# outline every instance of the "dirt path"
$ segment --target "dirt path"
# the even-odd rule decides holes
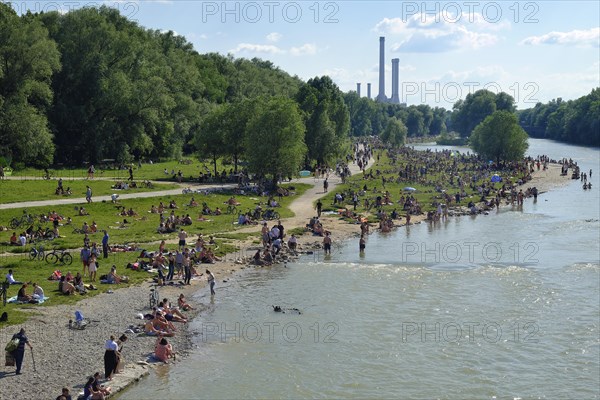
[[[75,197],[73,198],[67,198],[38,201],[31,201],[14,203],[0,204],[0,209],[29,208],[33,207],[50,206],[69,204],[77,204],[86,203],[86,198]],[[119,200],[133,199],[138,198],[147,198],[167,196],[180,195],[182,194],[182,188],[174,189],[146,192],[121,193],[124,191],[115,190],[115,193],[119,195]],[[187,184],[181,187],[190,187],[193,189],[207,190],[224,189],[231,189],[236,187],[238,185],[232,184],[216,184],[197,186],[198,187]],[[111,201],[111,195],[103,195],[99,196],[93,196],[93,202]]]

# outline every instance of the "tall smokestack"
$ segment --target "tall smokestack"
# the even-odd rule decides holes
[[[371,83],[367,83],[367,98],[371,99]]]
[[[380,102],[386,102],[387,98],[385,94],[385,37],[380,37],[380,49],[379,72],[379,93],[376,100]]]
[[[360,96],[361,98],[361,83],[357,83],[357,90],[356,90],[359,98]]]
[[[391,103],[396,104],[400,104],[399,95],[399,60],[400,59],[396,58],[392,60],[392,95],[390,101]]]

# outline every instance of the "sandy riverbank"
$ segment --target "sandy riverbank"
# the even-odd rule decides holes
[[[113,289],[115,293],[103,293],[90,299],[84,299],[75,306],[31,307],[32,317],[24,326],[34,349],[36,368],[34,372],[30,349],[26,351],[22,376],[15,376],[13,367],[6,367],[0,374],[0,392],[3,398],[20,399],[45,399],[58,397],[63,386],[70,387],[75,394],[81,389],[86,377],[97,371],[103,372],[103,345],[110,335],[118,336],[132,325],[142,324],[135,315],[148,312],[149,283],[120,290],[103,284],[101,290]],[[127,361],[127,366],[123,374],[119,374],[110,384],[115,391],[120,390],[147,374],[150,366],[138,365],[137,361],[144,361],[153,350],[155,338],[130,334],[123,353]],[[207,266],[217,277],[217,298],[220,282],[235,278],[235,273],[250,267],[241,257],[251,257],[257,245],[239,242],[239,252],[225,256],[222,262]],[[290,205],[296,216],[282,221],[286,229],[305,226],[309,218],[314,215],[313,202],[322,195],[322,180]],[[189,301],[196,303],[200,313],[215,306],[209,302],[210,296],[202,296],[201,304],[194,299],[194,292],[205,294],[208,290],[204,279],[191,281],[193,285],[181,288],[169,287],[161,288],[160,295],[175,303],[178,293],[184,293]],[[324,214],[321,219],[326,229],[332,232],[332,241],[356,240],[360,232],[359,225],[342,221],[335,215]],[[560,185],[568,184],[572,179],[560,176],[560,166],[552,164],[547,171],[535,172],[533,180],[525,184],[524,188],[535,186],[543,192]],[[171,341],[180,359],[192,348],[192,332],[187,331],[185,325],[177,324],[179,332]],[[68,319],[73,319],[75,310],[81,310],[86,317],[96,321],[84,330],[68,329]],[[321,244],[322,238],[306,234],[298,239],[300,250],[310,250]],[[5,345],[11,337],[20,327],[14,326],[0,330],[0,344]],[[252,226],[242,231],[259,232],[259,226]],[[335,190],[336,181],[334,177],[330,181],[330,190]],[[424,216],[412,217],[412,222],[417,223],[423,220]]]

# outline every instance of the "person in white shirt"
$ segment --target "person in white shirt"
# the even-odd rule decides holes
[[[26,233],[21,233],[19,239],[19,240],[21,244],[21,246],[25,246],[27,241],[25,234]]]
[[[24,283],[14,279],[12,269],[9,269],[7,276],[6,274],[6,279],[10,285],[20,285]]]
[[[33,298],[36,299],[42,299],[45,297],[43,288],[36,283],[33,283],[34,290],[33,294]]]

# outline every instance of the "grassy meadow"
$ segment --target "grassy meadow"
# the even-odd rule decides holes
[[[173,241],[177,240],[177,233],[161,234],[157,232],[161,216],[149,212],[152,205],[157,206],[161,200],[166,207],[173,199],[179,208],[173,210],[176,215],[190,215],[193,221],[192,225],[183,227],[189,234],[188,242],[193,243],[198,234],[215,237],[214,251],[219,256],[236,251],[235,240],[259,239],[258,226],[256,233],[236,233],[238,213],[252,210],[261,202],[264,210],[268,198],[254,195],[234,195],[240,204],[234,214],[226,214],[226,202],[233,194],[224,192],[207,194],[192,194],[122,200],[115,204],[108,202],[98,202],[66,205],[57,203],[51,206],[0,210],[0,226],[7,226],[13,217],[20,217],[24,212],[37,216],[55,211],[64,217],[63,225],[68,217],[72,217],[72,224],[59,226],[60,237],[51,241],[41,241],[23,246],[9,246],[9,239],[14,230],[18,235],[28,227],[22,226],[15,230],[11,229],[0,231],[0,272],[3,278],[11,268],[17,280],[28,282],[38,282],[51,300],[41,305],[22,305],[8,304],[3,308],[11,314],[9,324],[18,324],[35,314],[35,308],[60,304],[70,304],[79,301],[83,296],[64,296],[58,292],[58,282],[47,280],[53,270],[70,271],[74,274],[82,268],[79,259],[79,250],[83,245],[84,235],[73,231],[81,228],[85,221],[90,225],[95,222],[98,228],[97,232],[89,235],[90,243],[97,242],[100,248],[104,228],[109,232],[111,245],[127,245],[152,251],[157,249],[160,240]],[[59,199],[64,197],[53,195],[57,180],[7,180],[0,182],[0,203],[30,200]],[[127,263],[136,261],[140,251],[110,253],[107,260],[100,259],[99,276],[107,273],[113,264],[117,266],[119,273],[128,275],[131,279],[128,285],[139,284],[152,276],[148,272],[124,270]],[[54,249],[72,249],[73,263],[69,266],[51,265],[43,261],[29,260],[29,253],[33,247],[43,246],[46,253]],[[63,187],[71,186],[73,196],[84,197],[86,184],[91,184],[95,195],[114,193],[110,189],[111,181],[96,179],[92,181],[83,180],[65,181]],[[282,218],[293,216],[289,204],[311,186],[304,184],[294,184],[295,190],[292,195],[283,197],[280,206],[276,209]],[[157,180],[156,174],[163,171],[168,162],[152,166],[144,164],[141,170],[148,171],[153,169],[155,173],[147,173],[146,179]],[[207,220],[199,221],[203,202],[214,211],[218,206],[223,211],[222,215],[202,216]],[[162,190],[178,186],[170,184],[162,184],[150,189],[136,189],[140,191]],[[134,210],[138,215],[132,217],[119,215],[122,207]],[[100,290],[88,292],[85,297],[93,296],[112,287],[111,285],[100,285]],[[11,285],[6,297],[16,296],[20,285]],[[90,215],[78,216],[78,209],[82,204]],[[52,223],[41,223],[36,220],[34,228],[39,226],[52,228]],[[189,206],[192,196],[200,206]],[[174,249],[177,245],[171,244],[166,248]],[[165,208],[165,217],[172,211]]]

